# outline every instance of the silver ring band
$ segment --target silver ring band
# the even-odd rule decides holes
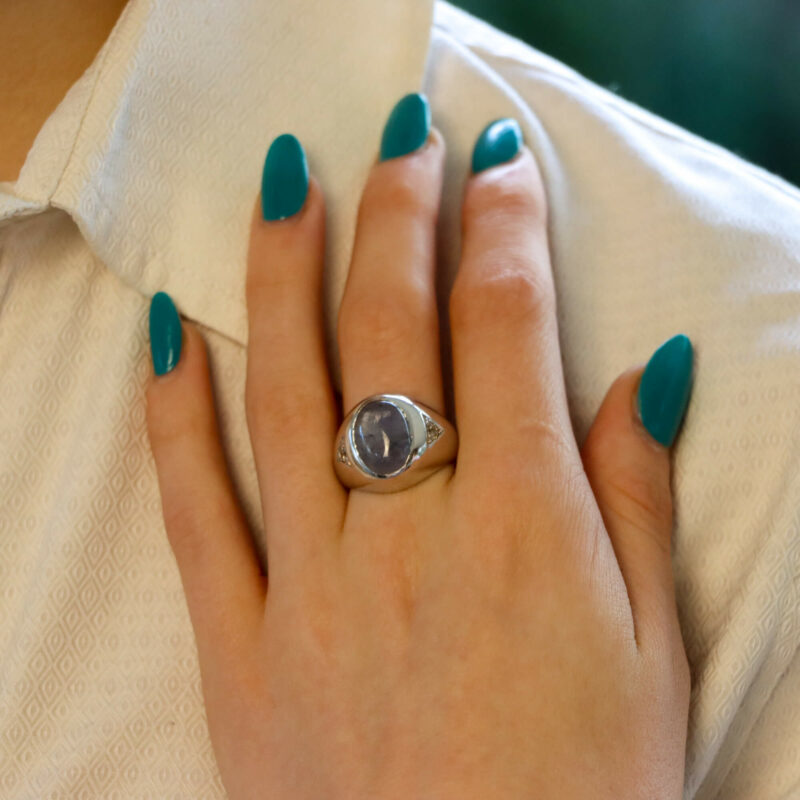
[[[374,492],[394,492],[413,486],[444,465],[455,460],[458,444],[456,428],[441,415],[428,407],[400,394],[377,394],[365,398],[347,414],[338,431],[334,451],[334,465],[337,476],[344,486],[351,489],[358,488]]]

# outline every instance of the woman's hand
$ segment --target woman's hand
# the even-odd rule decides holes
[[[672,516],[669,449],[688,401],[691,344],[679,336],[658,350],[642,383],[642,425],[636,401],[644,364],[627,371],[614,383],[580,452],[568,416],[547,237],[545,194],[535,161],[511,121],[488,128],[479,141],[463,200],[462,254],[449,305],[459,449],[457,460],[407,490],[386,495],[346,489],[335,478],[332,446],[341,418],[326,364],[322,310],[323,196],[293,136],[274,142],[252,223],[247,280],[249,327],[246,408],[264,515],[269,578],[267,585],[228,475],[217,429],[204,342],[194,325],[182,323],[183,338],[163,360],[168,316],[152,324],[154,361],[171,371],[150,380],[146,416],[160,487],[166,530],[177,561],[196,638],[210,734],[223,782],[232,800],[354,800],[572,798],[680,798],[682,790],[690,676],[678,623],[670,556]],[[401,393],[444,413],[434,275],[434,235],[442,181],[444,146],[420,95],[402,100],[387,124],[382,159],[371,171],[362,198],[351,266],[338,320],[345,412],[375,392]]]

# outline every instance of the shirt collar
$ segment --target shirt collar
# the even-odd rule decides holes
[[[209,0],[131,0],[90,68],[66,96],[40,132],[16,184],[0,184],[0,218],[36,212],[51,204],[69,213],[98,257],[127,284],[149,296],[162,289],[173,297],[181,313],[245,345],[247,338],[245,283],[248,229],[266,151],[274,136],[293,132],[305,146],[310,168],[320,180],[326,195],[329,269],[333,268],[333,290],[325,294],[332,314],[343,289],[361,186],[377,154],[382,127],[393,105],[404,93],[421,88],[433,15],[433,0],[270,0],[238,0],[233,4]]]

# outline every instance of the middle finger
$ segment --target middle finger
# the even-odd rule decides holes
[[[400,99],[385,125],[380,162],[371,169],[360,204],[352,259],[338,317],[338,338],[342,371],[343,411],[345,415],[366,396],[379,393],[400,393],[443,413],[443,393],[440,358],[438,313],[435,290],[435,228],[441,193],[445,141],[435,129],[431,131],[429,106],[423,95],[412,94]]]

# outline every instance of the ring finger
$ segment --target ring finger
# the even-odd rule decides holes
[[[344,415],[366,396],[379,393],[402,393],[443,413],[443,393],[439,345],[439,327],[435,288],[435,230],[441,192],[445,143],[437,130],[431,129],[429,107],[423,95],[411,93],[398,102],[385,125],[381,148],[381,160],[371,170],[362,195],[351,263],[338,317],[338,339],[342,372]]]

